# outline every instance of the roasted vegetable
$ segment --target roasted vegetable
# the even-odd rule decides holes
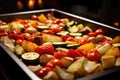
[[[102,65],[103,69],[107,69],[112,67],[115,66],[115,56],[102,56],[101,61],[102,61]]]
[[[85,71],[86,73],[84,66],[83,65],[86,59],[85,57],[81,57],[81,58],[72,63],[67,69],[67,73],[68,72],[75,74],[77,73],[78,74],[81,76],[85,75]]]
[[[61,37],[49,34],[44,34],[42,35],[43,41],[44,42],[62,42],[62,38]]]
[[[60,79],[61,80],[74,80],[75,77],[74,74],[67,72],[60,68],[61,67],[56,66],[54,69],[55,72],[59,75]]]
[[[32,65],[39,64],[39,61],[38,60],[40,56],[41,55],[35,52],[28,52],[21,55],[21,57],[23,62],[28,65]]]
[[[23,54],[25,51],[22,46],[18,45],[15,46],[15,51],[18,56]]]

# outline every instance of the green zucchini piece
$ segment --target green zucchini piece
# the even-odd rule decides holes
[[[68,34],[74,37],[82,36],[82,33],[70,33]]]
[[[75,49],[79,46],[81,45],[79,44],[71,44],[67,45],[67,48],[70,48]]]
[[[50,28],[47,26],[38,26],[37,30],[40,31],[45,30]]]
[[[53,42],[54,47],[57,47],[55,48],[60,47],[66,47],[66,42]]]
[[[69,27],[68,30],[69,32],[74,33],[78,32],[79,30],[79,28],[75,26],[71,26],[73,27]]]
[[[39,64],[39,60],[38,60],[40,56],[41,55],[35,52],[27,52],[21,55],[21,57],[23,62],[28,65],[35,65]]]
[[[78,22],[73,20],[67,23],[68,26],[73,26],[78,24]]]

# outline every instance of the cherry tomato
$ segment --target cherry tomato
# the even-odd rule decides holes
[[[52,20],[56,18],[52,15],[54,14],[49,13],[47,14],[46,15],[47,19],[51,19]]]
[[[12,34],[8,34],[8,37],[11,39],[17,40],[18,34],[16,34],[10,33]]]
[[[36,71],[36,75],[41,78],[42,78],[46,75],[47,75],[48,72],[52,70],[50,67],[45,67]]]
[[[19,39],[17,41],[16,39],[16,43],[19,45],[22,45],[22,41],[24,40]]]
[[[97,35],[100,34],[104,34],[104,32],[102,28],[98,28],[95,32]]]
[[[67,38],[67,41],[75,41],[77,40],[73,37],[71,36]]]
[[[38,52],[40,54],[53,54],[54,52],[54,47],[50,45],[42,45],[37,47],[36,46],[35,51]]]
[[[19,30],[9,30],[11,31],[8,33],[12,34],[10,33],[17,34],[21,34],[21,31]]]
[[[87,55],[86,51],[85,51],[82,49],[77,49],[77,50],[79,53],[79,55],[87,57]]]
[[[38,20],[38,16],[36,15],[32,15],[31,18],[31,20]]]
[[[92,61],[100,61],[101,56],[97,49],[93,49],[89,50],[87,54],[87,58]]]
[[[111,41],[107,39],[103,39],[102,44],[103,45],[108,44],[112,45],[112,42]]]
[[[48,67],[55,68],[53,67],[58,66],[62,68],[63,66],[62,61],[59,59],[53,59],[49,61],[46,65]]]
[[[91,37],[96,37],[97,36],[96,32],[91,32],[87,35]]]
[[[30,22],[27,20],[22,20],[23,25],[24,24],[28,24]]]
[[[1,29],[0,28],[0,33],[4,33],[6,31]]]
[[[75,58],[76,57],[77,57],[81,56],[78,51],[73,49],[70,49],[66,52],[67,56]]]
[[[28,28],[30,25],[31,24],[28,23],[24,24],[24,28]]]
[[[9,35],[8,34],[7,32],[2,32],[4,33],[0,33],[0,37],[5,36]]]
[[[86,38],[82,39],[81,39],[77,42],[81,45],[88,43],[90,41]]]
[[[61,59],[61,58],[66,56],[66,53],[62,51],[56,51],[58,52],[54,52],[54,54],[55,58],[60,59]]]
[[[33,42],[34,42],[34,38],[36,37],[31,36],[33,37],[29,37],[28,40],[28,41]]]
[[[51,30],[43,30],[42,33],[50,34],[54,34],[55,33]]]
[[[61,31],[63,29],[59,27],[55,27],[57,28],[53,28],[49,29],[51,30],[55,33],[57,33]]]
[[[55,24],[60,24],[61,22],[61,20],[57,18],[52,22]]]
[[[18,35],[17,38],[18,39],[24,40],[24,36],[22,35]]]
[[[42,46],[38,46],[35,48],[35,52],[36,52],[42,55],[43,53],[44,55],[44,50]]]
[[[61,35],[62,40],[64,41],[68,40],[66,39],[70,37],[70,35]]]

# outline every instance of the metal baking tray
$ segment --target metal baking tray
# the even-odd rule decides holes
[[[21,12],[2,14],[0,16],[0,20],[7,22],[9,22],[14,19],[17,18],[21,18],[25,19],[26,18],[31,18],[29,17],[33,14],[40,15],[42,13],[46,14],[49,13],[53,13],[55,17],[62,18],[69,18],[71,20],[75,20],[84,24],[85,25],[89,26],[90,27],[94,30],[100,27],[102,27],[104,29],[105,33],[105,35],[112,37],[113,37],[120,34],[120,29],[104,24],[90,19],[79,16],[66,12],[56,9],[43,9],[41,10],[27,11]],[[31,70],[29,70],[25,64],[14,54],[9,50],[7,48],[4,44],[0,43],[0,45],[6,52],[11,58],[12,59],[16,62],[19,67],[32,79],[30,80],[43,80],[41,79],[34,74]],[[115,68],[111,68],[98,73],[96,73],[86,76],[81,77],[75,80],[89,80],[98,78],[114,72],[119,71],[120,71],[120,67],[113,67]]]

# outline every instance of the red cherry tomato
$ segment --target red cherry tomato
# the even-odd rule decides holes
[[[56,51],[58,52],[54,52],[54,54],[55,58],[60,59],[61,59],[61,58],[66,56],[66,53],[62,51]]]
[[[103,39],[102,44],[103,45],[108,44],[112,45],[112,42],[111,41],[107,39]]]
[[[97,36],[96,32],[91,32],[87,35],[91,37],[96,37]]]
[[[30,25],[31,24],[28,23],[24,24],[24,28],[28,28]]]
[[[0,33],[4,33],[6,31],[1,29],[0,28]]]
[[[45,67],[36,71],[36,75],[41,78],[42,78],[46,75],[47,75],[48,72],[52,70],[50,67]]]
[[[44,50],[42,46],[38,46],[35,48],[35,52],[36,52],[42,55],[43,53],[44,55]]]
[[[97,35],[100,34],[104,34],[104,32],[102,28],[98,28],[95,32]]]
[[[77,40],[73,37],[71,36],[67,38],[67,41],[75,41]]]
[[[22,35],[18,35],[17,37],[17,41],[19,39],[24,40],[24,36]]]
[[[53,22],[55,24],[60,24],[62,21],[60,19],[56,18]]]
[[[12,34],[8,34],[8,37],[11,39],[17,40],[18,34],[16,34],[10,33]]]
[[[81,45],[88,43],[90,41],[86,38],[84,39],[82,39],[77,42]]]
[[[100,61],[101,56],[97,49],[93,49],[89,50],[87,54],[87,58],[92,61]]]
[[[59,27],[57,27],[49,29],[53,31],[51,32],[57,33],[61,31],[63,29]]]
[[[19,39],[17,41],[16,39],[16,43],[19,45],[22,45],[22,41],[24,40]]]
[[[28,40],[28,41],[33,42],[34,42],[34,38],[36,37],[31,36],[33,37],[29,37]]]
[[[78,51],[73,49],[70,49],[66,52],[67,56],[75,58],[76,57],[77,57],[81,56]]]
[[[77,50],[79,53],[79,55],[87,57],[87,55],[86,51],[85,51],[81,49],[77,49]]]
[[[53,67],[58,66],[62,68],[63,66],[62,61],[59,59],[53,59],[49,61],[46,65],[48,67],[55,68]]]
[[[7,32],[2,32],[4,33],[0,33],[0,37],[5,36],[9,35],[8,34]]]
[[[32,15],[31,18],[31,20],[38,20],[38,16],[36,15]]]
[[[50,45],[42,45],[37,47],[36,46],[35,51],[42,55],[43,54],[53,54],[54,52],[54,47]]]
[[[54,14],[49,13],[47,14],[46,15],[47,19],[51,19],[52,20],[56,18],[52,15]]]
[[[68,40],[66,39],[70,37],[70,35],[61,35],[62,40],[64,41]]]
[[[22,20],[23,25],[24,24],[28,24],[30,22],[27,20]]]
[[[43,30],[42,33],[50,34],[54,34],[55,33],[51,30]]]
[[[10,33],[17,34],[21,34],[21,31],[19,30],[9,30],[11,31],[8,33],[12,34]]]

